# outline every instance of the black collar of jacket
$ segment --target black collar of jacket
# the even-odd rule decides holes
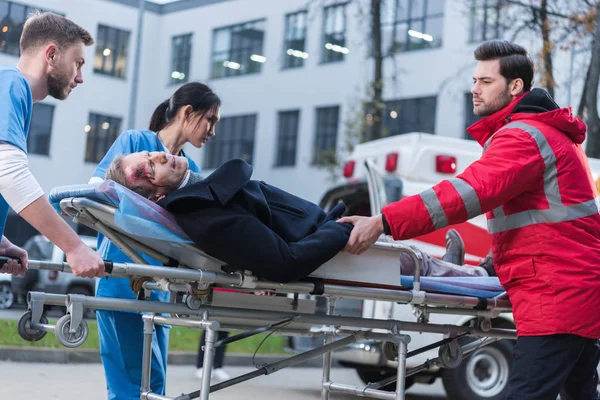
[[[252,175],[253,171],[252,167],[245,160],[239,159],[234,159],[225,163],[205,179],[201,181],[185,187],[181,189],[174,191],[158,202],[161,207],[169,209],[177,200],[194,198],[211,201],[216,200],[222,205],[226,205],[249,181]]]

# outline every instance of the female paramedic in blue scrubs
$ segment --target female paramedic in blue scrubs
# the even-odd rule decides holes
[[[106,170],[116,155],[145,151],[163,151],[184,156],[183,145],[189,143],[198,148],[202,147],[215,132],[215,126],[220,118],[220,98],[204,84],[192,82],[180,87],[173,95],[158,106],[152,116],[148,130],[129,130],[122,133],[116,140],[96,169],[90,183],[104,180]],[[138,400],[140,396],[142,361],[143,325],[140,313],[132,311],[120,311],[98,310],[97,315],[101,357],[105,372],[109,400]],[[166,326],[156,325],[152,345],[151,386],[152,392],[161,395],[165,395],[167,359],[169,330]],[[131,289],[127,278],[110,277],[101,279],[98,286],[96,296],[129,299],[135,299],[136,295]],[[98,236],[98,250],[102,258],[116,262],[133,262],[121,250],[102,235]],[[152,183],[152,171],[150,167],[145,171],[135,171],[145,184]],[[168,301],[169,293],[153,291],[149,300],[160,301]],[[191,171],[200,172],[199,167],[187,156]],[[149,265],[163,265],[158,261],[144,256]]]

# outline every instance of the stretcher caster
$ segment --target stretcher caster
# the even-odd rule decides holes
[[[19,320],[17,329],[19,334],[21,338],[27,341],[34,342],[41,340],[48,332],[31,327],[32,319],[32,311],[30,310],[23,314]],[[42,324],[47,324],[48,320],[46,316],[42,315],[39,322]]]
[[[461,363],[463,359],[463,353],[462,348],[456,339],[452,341],[441,346],[439,350],[439,361],[443,368],[452,369],[458,367]]]
[[[71,324],[71,315],[67,314],[58,320],[55,327],[55,334],[58,341],[65,347],[74,348],[78,347],[86,341],[89,331],[86,321],[82,319],[79,325],[74,333],[70,332]]]

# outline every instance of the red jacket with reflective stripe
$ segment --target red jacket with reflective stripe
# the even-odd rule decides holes
[[[482,157],[456,177],[442,182],[430,189],[387,206],[382,211],[390,226],[394,240],[406,240],[449,225],[460,223],[481,213],[486,213],[492,244],[496,271],[510,298],[519,336],[534,336],[556,334],[574,334],[591,338],[600,338],[600,217],[596,200],[596,188],[581,144],[585,137],[585,124],[572,116],[570,108],[559,108],[544,90],[535,89],[517,98],[502,110],[475,123],[467,130],[485,148]]]

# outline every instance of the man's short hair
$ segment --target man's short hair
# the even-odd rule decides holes
[[[44,12],[36,11],[29,16],[24,25],[22,34],[20,40],[20,49],[22,54],[29,50],[36,49],[49,43],[55,43],[60,50],[64,50],[70,46],[79,42],[83,42],[85,46],[89,46],[93,44],[94,40],[88,31],[65,17],[49,12]]]
[[[125,155],[120,154],[114,158],[106,172],[105,177],[106,180],[112,180],[117,183],[129,189],[146,198],[150,198],[154,193],[150,187],[141,183],[131,183],[128,179],[125,172],[122,164],[125,157]]]
[[[474,52],[475,60],[481,61],[499,60],[500,66],[500,74],[506,79],[507,84],[512,80],[519,78],[523,80],[524,86],[523,91],[530,91],[533,84],[534,72],[534,64],[529,54],[524,47],[505,40],[491,40],[483,43],[476,48]]]

